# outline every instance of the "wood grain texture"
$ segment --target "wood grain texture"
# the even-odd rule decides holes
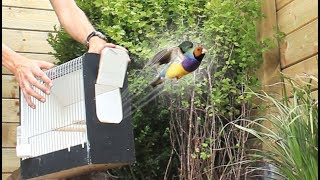
[[[84,180],[95,179],[99,180],[106,179],[108,178],[103,174],[97,173],[95,173],[101,171],[99,172],[105,171],[108,169],[114,168],[122,166],[129,165],[126,163],[113,163],[109,164],[93,164],[82,166],[76,167],[69,169],[64,170],[54,173],[47,175],[37,177],[36,179],[46,180],[49,179],[60,180],[64,180],[67,178],[71,180]]]
[[[53,9],[49,0],[2,0],[2,6],[9,6],[20,7],[31,8],[35,8],[44,9],[53,10]]]
[[[282,70],[283,73],[290,76],[291,77],[299,75],[303,75],[303,73],[306,73],[315,76],[319,75],[318,74],[318,68],[317,70],[318,62],[318,55],[316,55],[312,57],[305,60],[294,65],[289,67]]]
[[[318,51],[318,19],[317,19],[298,30],[292,33],[285,37],[284,42],[280,44],[281,64],[281,68],[285,68],[288,66],[298,62],[309,57],[316,54]]]
[[[263,90],[267,92],[277,92],[277,93],[281,92],[281,86],[269,86],[267,85],[274,84],[280,81],[280,62],[279,47],[277,41],[273,36],[276,32],[275,32],[273,27],[277,26],[276,12],[275,1],[273,0],[263,0],[262,3],[262,12],[267,16],[259,22],[258,31],[258,40],[262,41],[266,38],[271,38],[271,40],[273,40],[276,45],[271,49],[263,54],[263,62],[259,69],[257,73],[258,78],[260,79],[263,87]]]
[[[16,8],[14,7],[2,7],[2,28],[11,28],[20,29],[31,30],[50,31],[54,31],[54,27],[56,24],[58,28],[59,26],[59,22],[57,17],[54,11],[41,10],[35,9]]]
[[[45,31],[52,31],[54,24],[59,24],[49,0],[2,0],[2,42],[6,44],[16,51],[26,52],[45,53],[52,51],[52,49],[46,40],[48,36],[46,32],[24,31],[10,30],[7,28],[25,29]],[[18,104],[19,99],[2,99],[2,144],[2,156],[2,179],[6,179],[10,176],[12,171],[16,170],[20,165],[20,159],[16,155],[15,151],[16,137],[16,127],[18,124],[19,119],[18,112],[19,111]],[[2,98],[19,98],[18,85],[16,82],[14,77],[10,75],[2,75]],[[31,58],[48,60],[48,61],[53,62],[54,60],[53,56],[45,54],[27,54],[26,56]],[[11,74],[6,68],[2,67],[3,73]]]
[[[13,122],[18,123],[19,121],[19,99],[2,99],[2,122]]]
[[[10,173],[2,173],[2,180],[7,180],[7,178],[12,174]]]
[[[2,123],[2,147],[10,147],[15,148],[16,146],[16,129],[19,124],[17,123]]]
[[[262,90],[269,93],[274,93],[281,94],[283,85],[271,86],[268,85],[277,83],[281,81],[280,76],[280,58],[278,42],[273,36],[276,33],[273,27],[277,26],[275,0],[262,0],[262,13],[267,16],[261,20],[258,25],[258,40],[262,41],[266,38],[270,38],[274,41],[275,45],[272,49],[263,53],[263,61],[258,71],[257,72],[257,76],[261,82],[262,86]],[[271,101],[265,102],[258,98],[254,98],[253,106],[260,106],[261,104],[266,105],[272,105]],[[255,111],[252,115],[260,115],[266,112]],[[263,124],[269,127],[272,124]],[[267,149],[264,145],[262,148]]]
[[[53,55],[47,54],[43,54],[27,53],[18,53],[28,58],[38,60],[42,60],[47,61],[53,63],[57,62],[57,60]],[[2,74],[12,74],[6,67],[2,66]]]
[[[291,2],[295,0],[276,0],[276,9],[278,10],[282,8]]]
[[[2,98],[19,98],[19,87],[17,82],[16,81],[14,76],[10,75],[2,75]]]
[[[296,30],[316,19],[318,16],[318,0],[295,0],[277,12],[278,28],[279,26],[280,31],[284,32],[285,34],[289,34],[295,30]]]
[[[15,148],[2,148],[2,173],[8,173],[12,172],[20,167],[20,160],[16,155],[16,153]]]
[[[48,33],[46,32],[24,31],[20,30],[16,30],[2,29],[2,33],[3,43],[5,44],[11,48],[16,51],[23,52],[44,53],[54,52],[53,51],[52,47],[47,43]]]
[[[311,95],[314,99],[318,100],[318,90],[316,90],[312,92]]]
[[[2,66],[2,75],[12,75],[12,72],[8,70],[5,66]]]
[[[314,76],[318,78],[318,55],[317,55],[310,58],[299,63],[282,70],[283,74],[284,74],[296,80],[297,82],[297,84],[303,84],[303,81],[308,82],[309,82],[310,78],[307,77],[303,74],[307,73],[306,74]],[[290,85],[286,85],[286,87],[287,93],[292,94],[288,92],[292,91],[292,89]],[[312,89],[316,89],[317,87],[317,83],[314,81],[310,82],[313,84]]]

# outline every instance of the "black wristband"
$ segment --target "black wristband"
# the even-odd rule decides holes
[[[96,31],[91,32],[89,35],[88,35],[86,40],[85,43],[86,46],[89,47],[89,41],[93,36],[97,36],[102,39],[106,41],[107,43],[107,39],[106,36],[101,33],[102,32]]]

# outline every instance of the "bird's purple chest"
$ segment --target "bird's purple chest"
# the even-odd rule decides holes
[[[195,70],[199,67],[201,62],[198,61],[193,59],[187,58],[183,61],[182,62],[182,66],[185,70],[189,72],[193,72]]]

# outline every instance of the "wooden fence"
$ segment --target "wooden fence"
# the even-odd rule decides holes
[[[276,7],[277,23],[280,30],[285,33],[285,38],[283,43],[280,43],[280,58],[281,70],[283,73],[292,77],[301,76],[305,73],[318,77],[318,0],[276,0]],[[318,86],[313,86],[313,90],[314,97],[317,97]],[[290,88],[287,89],[290,91]]]
[[[308,82],[309,78],[302,78],[304,73],[318,77],[318,12],[318,0],[262,0],[263,5],[262,10],[266,17],[258,23],[258,40],[262,40],[266,38],[271,38],[276,44],[276,46],[263,54],[263,62],[257,74],[262,83],[262,89],[269,93],[275,93],[282,94],[283,86],[280,77],[280,72],[300,82],[298,78]],[[278,42],[273,36],[278,30],[286,34],[282,42]],[[263,112],[259,112],[265,115],[275,112],[276,108],[272,106]],[[248,141],[256,147],[267,148],[264,144],[261,146],[257,144],[256,138],[253,138]],[[318,86],[312,86],[313,91],[312,94],[315,99],[318,99]],[[286,85],[286,90],[288,95],[291,96],[290,92],[292,89],[290,85]],[[270,123],[264,123],[264,126],[272,128]],[[256,104],[265,103],[257,99]]]
[[[262,81],[262,85],[271,85],[280,81],[279,76],[281,72],[286,75],[293,78],[297,78],[304,75],[304,73],[318,77],[318,7],[318,0],[263,0],[263,6],[262,10],[267,18],[261,21],[259,25],[258,39],[261,40],[268,37],[276,41],[272,36],[276,33],[278,28],[280,32],[286,33],[282,42],[276,42],[277,46],[263,54],[264,58],[264,61],[258,74]],[[264,90],[281,93],[281,86],[275,86],[273,87],[264,87]],[[314,97],[317,97],[317,87],[313,86],[313,90]],[[288,85],[287,91],[288,93],[291,89]]]
[[[50,1],[46,0],[2,0],[2,42],[17,52],[27,57],[39,60],[45,60],[50,62],[54,62],[55,58],[47,53],[53,51],[51,47],[47,42],[48,32],[53,32],[54,26],[59,24],[58,20],[51,6]],[[18,85],[13,75],[7,69],[2,66],[2,179],[6,179],[10,174],[20,166],[20,162],[15,153],[16,139],[16,128],[19,123],[19,98]]]

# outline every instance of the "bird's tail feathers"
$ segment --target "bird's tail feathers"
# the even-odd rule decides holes
[[[157,77],[154,81],[149,84],[153,87],[155,87],[160,84],[164,82],[164,78],[160,77]]]

